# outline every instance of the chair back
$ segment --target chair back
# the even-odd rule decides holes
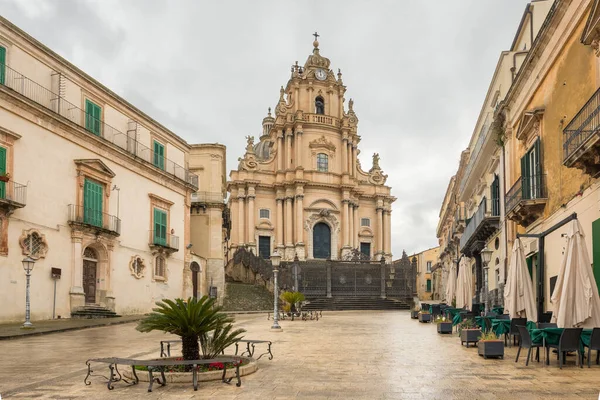
[[[522,345],[520,346],[526,348],[530,348],[532,345],[532,341],[529,332],[526,328],[526,327],[521,325],[517,325],[516,327],[520,335]]]
[[[497,318],[498,314],[494,312],[490,311],[491,312],[486,313],[485,317],[491,318],[493,319]]]
[[[552,311],[548,311],[550,312],[545,312],[540,315],[542,316],[539,316],[539,322],[544,323],[550,323],[553,313]]]
[[[477,303],[473,304],[472,305],[472,310],[471,310],[474,315],[480,315],[481,313],[481,304]]]
[[[537,327],[539,329],[552,328],[556,328],[558,327],[556,323],[548,323],[538,322]]]
[[[510,315],[508,314],[502,314],[498,315],[496,319],[499,319],[506,320],[510,319]]]
[[[435,304],[431,306],[432,310],[432,317],[434,317],[438,315],[441,315],[441,309],[439,305]]]
[[[593,350],[599,350],[600,352],[600,328],[593,328],[590,341],[590,345],[589,348]]]
[[[518,331],[517,326],[526,326],[527,322],[527,318],[514,318],[511,320],[510,327],[510,334],[517,335],[519,334],[519,329]]]
[[[429,307],[431,306],[427,303],[421,303],[421,310],[425,310],[429,311]]]
[[[470,319],[474,319],[475,315],[474,313],[470,312],[466,312],[465,314],[461,313],[462,317],[462,320]]]
[[[584,328],[565,328],[560,338],[559,343],[559,351],[575,351],[579,350],[580,340],[581,334]]]

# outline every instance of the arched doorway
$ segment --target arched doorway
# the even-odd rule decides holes
[[[83,259],[83,288],[85,295],[85,302],[90,304],[96,303],[96,293],[97,271],[98,257],[97,252],[93,249],[88,247],[84,250]]]
[[[198,298],[198,285],[199,287],[198,276],[200,271],[200,267],[198,263],[194,261],[195,262],[191,262],[190,269],[192,273],[192,278],[193,292],[192,294],[194,298]]]
[[[331,258],[331,231],[330,227],[326,223],[320,222],[315,225],[313,229],[313,257],[320,259],[327,259]]]

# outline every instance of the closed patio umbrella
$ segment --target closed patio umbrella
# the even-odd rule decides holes
[[[452,300],[454,299],[456,291],[456,283],[457,277],[456,264],[453,262],[451,262],[447,279],[446,296],[446,300],[447,304],[452,304]]]
[[[504,291],[505,303],[505,309],[512,319],[517,317],[526,318],[530,321],[537,322],[537,313],[531,277],[528,271],[522,246],[520,240],[516,239],[514,243],[508,269],[508,275]]]
[[[466,306],[470,311],[472,308],[473,285],[472,278],[472,274],[471,267],[467,264],[465,256],[461,259],[456,286],[456,308],[462,308]]]
[[[569,223],[567,235],[567,245],[554,290],[551,297],[551,301],[555,308],[554,317],[558,326],[562,328],[581,327],[600,327],[600,299],[595,279],[592,270],[582,230],[578,220],[574,220]]]

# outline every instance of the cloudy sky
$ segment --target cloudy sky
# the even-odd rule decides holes
[[[361,163],[365,168],[371,165],[371,154],[378,152],[392,192],[397,198],[392,215],[392,242],[395,258],[404,250],[411,254],[437,245],[436,232],[439,211],[449,179],[456,171],[461,150],[467,146],[500,52],[509,48],[527,2],[523,0],[456,0],[318,1],[80,0],[0,0],[0,13],[5,17],[191,143],[218,142],[227,145],[228,169],[234,168],[244,149],[246,134],[260,136],[261,122],[268,107],[277,104],[280,86],[285,85],[290,75],[290,67],[296,60],[302,65],[312,50],[313,32],[319,31],[321,54],[331,60],[333,69],[341,68],[347,89],[346,99],[354,98],[359,124]]]

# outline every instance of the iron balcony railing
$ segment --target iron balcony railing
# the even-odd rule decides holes
[[[474,147],[470,153],[470,155],[468,163],[460,183],[460,192],[463,192],[465,185],[469,178],[470,174],[476,163],[482,148],[490,131],[490,125],[489,118],[490,114],[488,113],[480,131],[478,139]]]
[[[589,140],[600,128],[600,89],[598,89],[570,122],[563,131],[563,161],[567,159]]]
[[[547,199],[546,180],[545,174],[535,175],[523,177],[520,177],[507,193],[506,198],[506,211],[507,215],[511,211],[523,200]]]
[[[18,207],[22,207],[26,205],[27,193],[27,186],[15,182],[11,180],[6,182],[0,181],[0,203],[10,203]]]
[[[100,137],[126,151],[134,156],[179,179],[197,188],[198,184],[198,176],[183,167],[159,154],[138,141],[136,137],[128,135],[90,115],[77,106],[69,102],[59,95],[5,65],[0,64],[0,71],[4,70],[4,74],[0,80],[0,84],[5,86],[24,96],[42,106],[58,114],[86,130],[91,134]]]
[[[68,221],[75,224],[88,226],[88,227],[101,229],[120,236],[121,230],[121,220],[117,217],[92,208],[70,204],[68,207]]]
[[[224,203],[224,198],[222,193],[201,191],[202,192],[196,192],[191,194],[191,201],[195,203]]]
[[[159,231],[155,230],[151,230],[149,233],[149,242],[150,246],[158,246],[170,249],[177,251],[179,250],[179,237],[174,235],[168,234],[164,232]]]
[[[499,199],[494,198],[490,200],[484,197],[480,203],[475,213],[468,220],[465,231],[461,237],[460,244],[461,249],[464,247],[480,225],[486,218],[499,217],[500,215]]]

